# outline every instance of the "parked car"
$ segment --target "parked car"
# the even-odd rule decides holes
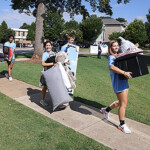
[[[31,48],[33,47],[33,44],[28,44],[28,47]]]

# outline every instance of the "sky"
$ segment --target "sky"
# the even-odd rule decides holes
[[[117,17],[125,18],[128,22],[128,23],[132,22],[135,18],[142,20],[143,20],[143,22],[147,21],[146,16],[147,13],[148,15],[148,10],[150,7],[150,0],[131,0],[130,3],[117,5],[119,4],[116,3],[117,0],[111,0],[111,4],[113,13],[112,18],[119,18]],[[30,24],[35,21],[35,18],[33,16],[29,16],[25,14],[21,14],[16,11],[12,10],[10,4],[11,4],[11,0],[0,0],[0,25],[2,21],[5,20],[9,28],[18,28],[25,22],[28,24]],[[92,12],[89,3],[83,1],[83,3],[86,7],[88,10],[90,14],[95,14],[98,16],[106,16],[106,15],[97,11],[96,12]],[[75,15],[74,19],[79,22],[83,21],[82,20],[82,16],[80,15]],[[70,18],[69,14],[65,13],[64,12],[63,16],[66,22],[70,20]]]

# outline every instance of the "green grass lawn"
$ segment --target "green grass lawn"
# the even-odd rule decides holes
[[[24,55],[20,54],[15,54],[15,57],[18,58],[31,58],[33,54],[22,54]]]
[[[0,150],[109,150],[109,148],[79,133],[56,122],[49,118],[44,116],[17,102],[0,93]]]
[[[100,108],[103,106],[107,106],[113,102],[115,99],[116,101],[116,96],[113,91],[109,74],[107,62],[107,57],[102,55],[102,59],[97,59],[97,56],[92,56],[80,55],[79,58],[77,72],[77,79],[76,83],[77,87],[74,94],[74,99],[95,107]],[[128,104],[126,112],[126,117],[146,124],[150,125],[150,108],[149,110],[150,104],[150,75],[146,75],[140,77],[134,78],[129,80],[130,89],[129,90],[129,97]],[[38,64],[32,64],[25,62],[15,62],[15,64],[12,72],[14,78],[18,79],[33,85],[38,86],[40,77],[40,72],[42,68],[41,64],[37,63]],[[0,72],[2,72],[7,69],[7,67],[6,63],[2,63],[0,68]],[[117,113],[117,109],[116,109],[111,112],[118,114]],[[149,66],[149,70],[150,72],[150,68]]]
[[[89,51],[91,49],[87,48],[81,48],[78,50],[83,51]]]

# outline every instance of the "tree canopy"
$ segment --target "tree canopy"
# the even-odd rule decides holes
[[[125,31],[125,35],[124,38],[127,39],[135,44],[138,43],[141,45],[139,46],[144,46],[146,41],[147,41],[147,35],[144,23],[143,22],[143,21],[135,19],[134,21],[130,23]]]
[[[27,40],[34,41],[35,39],[35,29],[36,25],[35,27],[35,22],[32,22],[31,25],[29,25],[28,31]]]
[[[118,40],[118,38],[119,36],[124,37],[124,32],[113,32],[113,33],[109,35],[109,40]]]
[[[126,22],[128,21],[124,18],[118,17],[120,18],[116,18],[117,21],[122,22]]]
[[[6,22],[4,21],[3,21],[0,26],[0,43],[6,43],[4,42],[8,41],[8,37],[11,35],[15,35],[15,32],[9,28],[8,27]]]
[[[148,13],[146,16],[147,18],[147,22],[145,22],[145,26],[148,38],[148,43],[150,43],[150,10],[149,8]]]
[[[85,41],[86,42],[91,42],[95,40],[96,40],[96,39],[100,34],[102,31],[103,22],[102,22],[101,18],[100,18],[96,16],[91,16],[85,20],[83,20],[83,21],[80,25],[81,30],[83,33],[83,38]]]
[[[64,22],[65,22],[63,18],[62,14],[60,14],[57,12],[55,12],[47,11],[45,18],[44,31],[45,39],[48,39],[54,41],[57,39],[60,39],[60,34],[63,30],[64,26]]]
[[[62,33],[61,32],[61,37],[64,39],[66,39],[68,34],[69,36],[70,34],[75,36],[75,42],[77,43],[81,43],[83,40],[83,34],[81,30],[80,31],[80,26],[78,22],[74,20],[71,20],[67,22],[64,24],[64,29]]]
[[[58,11],[62,12],[67,11],[65,12],[79,14],[81,10],[81,5],[83,8],[82,1],[83,0],[11,0],[12,4],[11,5],[14,10],[19,10],[19,12],[24,12],[28,14],[30,14],[32,9],[37,8],[39,3],[44,3],[45,5],[48,9],[57,8]],[[86,0],[84,1],[89,2],[92,9],[94,11],[98,10],[99,12],[106,13],[108,15],[113,15],[112,8],[110,5],[110,0]],[[129,0],[116,0],[116,1],[118,4],[123,3],[127,3],[131,1]]]
[[[20,13],[25,13],[30,14],[34,12],[37,12],[35,13],[36,19],[36,25],[35,42],[34,53],[33,57],[34,57],[38,58],[42,56],[43,50],[44,29],[44,19],[46,14],[46,10],[56,10],[61,13],[66,12],[70,13],[70,15],[79,14],[83,5],[82,2],[82,0],[11,0],[11,5],[12,9],[17,10],[19,10]],[[89,2],[90,5],[93,11],[99,10],[98,11],[100,12],[105,13],[108,15],[113,15],[112,8],[110,5],[110,0],[86,0],[84,1]],[[116,1],[118,4],[123,3],[127,3],[131,0],[116,0]],[[89,34],[91,34],[90,32]]]
[[[30,25],[26,24],[28,23],[23,23],[22,27],[21,25],[20,28],[21,29],[29,29]]]
[[[144,46],[147,41],[147,39],[148,39],[146,30],[145,25],[143,22],[143,21],[135,19],[134,21],[130,23],[124,32],[113,32],[110,36],[109,34],[109,39],[112,40],[117,40],[119,36],[121,36],[130,41],[134,43],[134,44],[138,43],[141,45],[139,46]]]

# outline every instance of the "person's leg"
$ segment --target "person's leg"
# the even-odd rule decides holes
[[[120,93],[118,93],[116,94],[120,104],[119,111],[118,109],[119,120],[124,120],[125,118],[125,113],[128,99],[128,89]]]
[[[44,84],[42,91],[42,98],[40,102],[43,106],[48,106],[47,102],[46,104],[45,102],[46,101],[44,101],[47,88],[46,84],[45,86]]]
[[[117,106],[121,106],[120,105],[119,101],[116,101],[114,102],[109,106],[106,108],[101,108],[100,112],[101,111],[104,115],[104,119],[105,117],[108,121],[109,117],[109,112],[113,109],[119,107]]]
[[[98,53],[97,58],[99,58],[99,50]]]
[[[10,78],[11,76],[11,71],[13,67],[13,64],[11,62],[8,66],[8,74]]]
[[[120,104],[118,100],[116,101],[115,101],[109,106],[111,110],[120,106]]]
[[[99,58],[100,56],[100,60],[101,58],[101,50],[99,55],[100,55]]]
[[[47,88],[47,86],[43,86],[42,93],[42,100],[44,100]]]
[[[125,114],[128,98],[128,89],[120,93],[117,93],[117,96],[119,100],[120,106],[118,112],[120,122],[120,126],[119,124],[118,129],[126,133],[131,133],[130,129],[126,126],[125,121]]]

